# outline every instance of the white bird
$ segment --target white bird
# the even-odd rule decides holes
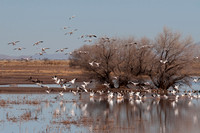
[[[42,55],[47,52],[39,52],[39,55]]]
[[[100,63],[95,62],[95,63],[97,66],[98,68],[100,64]]]
[[[64,95],[62,90],[59,94],[61,96],[63,96]]]
[[[178,95],[176,95],[175,100],[177,103],[180,96]]]
[[[82,105],[81,103],[81,107],[80,107],[82,112],[86,111],[88,105],[86,104]]]
[[[46,90],[46,91],[49,95],[50,91],[50,90]]]
[[[130,92],[129,93],[129,98],[132,99],[133,97],[134,92],[132,91]]]
[[[136,104],[139,104],[143,101],[141,99],[137,99],[135,100]]]
[[[161,58],[160,63],[166,64],[168,61],[166,60],[162,60]]]
[[[104,92],[99,90],[96,92],[100,94],[98,95],[102,95],[103,93]]]
[[[117,95],[117,99],[123,99],[125,97],[120,93],[118,91]]]
[[[135,95],[139,97],[140,97],[140,92],[136,92]]]
[[[74,82],[78,79],[76,78],[75,78],[70,81],[69,82],[69,83],[74,84],[76,83]]]
[[[198,82],[200,78],[194,78],[193,80],[196,84]]]
[[[8,45],[11,44],[14,46],[15,45],[17,45],[15,44],[21,41],[15,41],[13,42],[9,42]]]
[[[97,38],[97,36],[93,34],[89,35],[86,35],[86,37],[92,38],[93,37]]]
[[[78,93],[75,91],[70,91],[75,95]]]
[[[170,92],[174,95],[177,93],[175,92],[177,91],[173,90]]]
[[[42,48],[42,52],[45,52],[46,49],[51,49],[49,48]]]
[[[112,99],[114,97],[113,92],[110,92],[108,95],[108,99]]]
[[[95,92],[94,94],[93,90],[91,93],[90,91],[90,97],[94,97]]]
[[[82,85],[80,86],[82,86],[84,91],[87,93],[88,92],[86,88],[86,85],[84,84]]]
[[[67,48],[62,48],[55,51],[56,52],[60,52],[58,51],[63,52],[64,52],[65,49],[69,49]]]
[[[65,90],[67,89],[67,85],[65,83],[63,86],[64,91]]]
[[[34,42],[33,46],[38,45],[41,43],[43,43],[43,41],[39,41],[35,43]]]
[[[175,90],[179,90],[179,85],[175,85],[174,88]]]
[[[75,18],[75,15],[74,15],[70,17],[69,18],[70,21],[72,19]]]
[[[116,76],[112,77],[117,80],[119,78]]]
[[[60,84],[61,80],[62,79],[58,79],[54,82],[57,84]]]
[[[93,61],[89,63],[89,65],[94,66],[94,61]]]
[[[132,81],[129,81],[129,83],[131,83],[135,86],[136,86],[140,84]]]
[[[58,80],[57,76],[52,77],[53,80],[56,81]]]
[[[166,95],[163,96],[165,97],[163,98],[168,99],[168,96]]]
[[[83,81],[83,82],[86,86],[90,84],[92,81],[88,82]]]
[[[108,88],[111,86],[109,85],[111,84],[107,83],[102,84]]]

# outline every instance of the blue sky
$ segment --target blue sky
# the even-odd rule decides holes
[[[137,38],[145,36],[152,39],[159,33],[162,32],[164,25],[174,31],[180,31],[184,36],[191,35],[195,42],[200,42],[200,0],[0,0],[0,54],[13,55],[33,55],[36,53],[40,52],[40,48],[45,47],[51,48],[46,52],[51,54],[60,48],[69,47],[68,52],[78,48],[84,44],[83,40],[78,39],[79,36],[85,34],[95,34],[99,37],[105,36],[112,37],[129,37],[133,36]],[[15,46],[8,45],[8,42],[16,41],[17,40],[21,41],[15,47],[25,47],[26,49],[22,51],[14,51]],[[68,31],[75,29],[79,30],[70,36],[68,35],[64,35],[65,31],[62,27],[67,26],[71,27]],[[33,46],[33,43],[42,40],[45,42],[39,46]],[[75,15],[75,19],[69,20],[68,18]]]

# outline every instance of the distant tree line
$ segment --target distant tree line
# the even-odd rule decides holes
[[[186,37],[182,38],[181,34],[177,32],[173,32],[165,27],[162,33],[157,35],[154,40],[149,39],[145,37],[139,39],[131,38],[126,39],[102,37],[97,40],[94,44],[90,45],[85,45],[78,49],[73,52],[70,57],[70,66],[79,66],[85,70],[90,74],[91,78],[95,79],[101,83],[108,83],[110,88],[116,87],[113,81],[116,81],[118,85],[117,87],[121,87],[123,86],[128,87],[129,84],[133,84],[137,86],[139,84],[141,88],[145,88],[147,86],[153,88],[158,88],[166,90],[177,85],[190,85],[190,80],[189,69],[194,58],[195,46],[191,37]],[[148,83],[145,81],[149,81]]]

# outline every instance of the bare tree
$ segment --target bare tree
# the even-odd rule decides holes
[[[115,79],[118,83],[118,87],[123,86],[127,86],[130,80],[134,80],[135,79],[143,82],[148,75],[152,81],[153,87],[160,88],[165,90],[172,87],[176,84],[189,84],[189,72],[188,72],[191,61],[194,59],[193,50],[194,45],[192,39],[189,37],[182,39],[180,34],[176,32],[174,33],[166,28],[164,28],[163,33],[159,34],[153,41],[145,37],[138,40],[133,38],[125,39],[116,39],[105,37],[100,38],[92,45],[85,45],[78,49],[73,52],[70,61],[71,66],[79,66],[89,72],[91,77],[97,79],[102,83],[108,82],[113,89],[114,85],[113,80]]]
[[[115,57],[117,49],[115,44],[117,41],[116,39],[112,39],[105,37],[104,38],[100,38],[94,45],[86,45],[75,51],[73,53],[70,60],[71,60],[71,65],[81,66],[81,67],[90,72],[91,77],[98,79],[101,83],[105,82],[109,83],[112,88],[114,87],[114,85],[112,81],[113,77],[112,75],[114,70],[116,66],[115,61]]]
[[[184,38],[186,39],[181,39],[181,34],[176,32],[174,33],[165,27],[162,34],[161,32],[156,38],[154,43],[154,47],[152,48],[152,52],[154,55],[150,58],[152,58],[150,63],[149,61],[149,69],[147,74],[151,79],[156,88],[160,88],[165,90],[171,87],[176,84],[185,84],[189,85],[189,75],[188,71],[187,71],[190,66],[193,56],[193,42],[191,38],[190,37]]]

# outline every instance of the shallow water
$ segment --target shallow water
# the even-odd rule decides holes
[[[63,97],[57,97],[59,94],[0,94],[0,133],[11,132],[28,133],[65,132],[134,132],[138,133],[142,132],[155,133],[186,133],[190,132],[195,133],[199,133],[200,129],[200,99],[180,98],[177,102],[172,98],[167,100],[163,99],[157,100],[150,97],[141,102],[135,100],[131,101],[124,99],[124,101],[119,101],[115,98],[109,102],[104,96],[95,95],[95,98],[89,98],[89,94],[83,93],[75,96],[71,93],[65,93]]]
[[[137,100],[130,100],[127,95],[124,100],[120,101],[115,96],[113,100],[108,100],[106,96],[101,96],[97,94],[91,99],[87,93],[83,93],[75,95],[72,93],[64,93],[63,98],[56,93],[51,94],[0,94],[0,133],[10,132],[11,133],[50,133],[81,132],[85,133],[92,132],[105,132],[122,133],[126,132],[145,133],[145,132],[152,133],[186,133],[190,132],[195,133],[200,133],[200,99],[194,98],[182,97],[177,100],[173,97],[167,99],[163,98],[159,99],[152,98],[150,94],[142,102]],[[199,83],[194,83],[191,88],[199,91],[200,86]],[[180,94],[184,92],[181,90]],[[185,90],[190,88],[187,88],[182,90]],[[28,87],[24,85],[23,87]]]

